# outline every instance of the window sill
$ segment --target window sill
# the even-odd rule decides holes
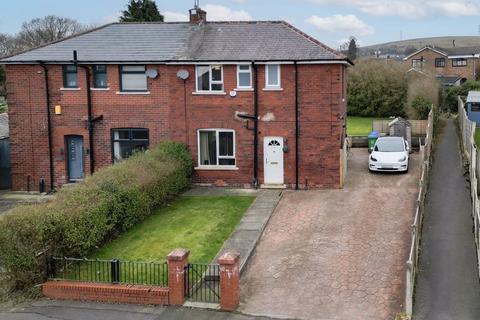
[[[107,87],[108,88],[90,88],[91,91],[108,91],[111,89]]]
[[[215,91],[210,92],[208,91],[203,92],[199,91],[195,91],[197,92],[192,92],[192,95],[226,95],[226,92],[222,91],[215,92]]]
[[[280,87],[266,87],[268,88],[264,88],[261,90],[266,91],[283,91],[284,89]]]
[[[199,166],[194,168],[194,169],[200,171],[204,170],[207,171],[235,171],[240,169],[238,167],[230,166]]]
[[[130,92],[126,91],[120,91],[116,92],[116,94],[121,95],[149,95],[150,93],[150,91],[142,91],[138,92],[134,91]]]
[[[61,89],[60,87],[60,91],[79,91],[82,89],[80,88],[66,88],[62,87]]]
[[[241,91],[252,92],[255,90],[252,88],[235,88],[234,91]]]

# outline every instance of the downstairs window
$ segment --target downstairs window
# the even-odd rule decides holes
[[[129,129],[116,129],[112,130],[112,136],[113,162],[116,163],[122,160],[127,158],[136,152],[140,152],[144,151],[148,149],[149,141],[149,133],[148,129],[142,129],[133,128]]]
[[[235,133],[233,130],[221,129],[198,130],[198,152],[199,166],[235,166],[236,162],[235,155]]]

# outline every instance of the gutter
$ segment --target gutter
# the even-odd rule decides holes
[[[54,171],[53,150],[52,127],[51,115],[50,106],[50,98],[48,78],[48,68],[41,62],[39,62],[40,66],[44,69],[45,92],[46,101],[47,119],[48,144],[49,154],[50,179],[50,192],[54,191]]]

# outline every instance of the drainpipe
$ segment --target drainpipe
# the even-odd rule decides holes
[[[41,66],[44,72],[45,90],[47,118],[47,127],[49,155],[50,178],[50,193],[54,188],[54,171],[53,150],[52,127],[51,115],[50,106],[50,98],[48,78],[48,69],[45,64],[40,62],[40,66]]]
[[[89,144],[90,173],[91,176],[94,172],[94,141],[93,137],[94,133],[94,122],[102,118],[93,119],[92,114],[92,103],[91,94],[90,71],[90,67],[83,65],[79,65],[77,57],[77,52],[75,49],[73,52],[73,61],[77,68],[80,67],[85,70],[86,76],[86,81],[87,103],[87,125]]]
[[[299,188],[299,145],[298,147],[299,141],[299,117],[298,94],[298,66],[297,61],[294,62],[295,72],[295,189],[298,190]]]
[[[258,177],[258,67],[253,60],[251,64],[254,72],[254,89],[253,87],[254,95],[254,115],[255,119],[253,120],[254,124],[254,171],[253,184],[254,188],[258,188],[259,184]]]

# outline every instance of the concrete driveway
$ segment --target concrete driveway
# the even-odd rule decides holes
[[[403,311],[405,268],[410,242],[411,228],[420,172],[420,155],[412,154],[410,172],[406,174],[370,174],[367,168],[368,152],[364,149],[353,149],[348,164],[349,169],[346,187],[342,190],[286,192],[273,215],[242,279],[242,300],[240,311],[248,314],[305,319],[352,320],[356,319],[385,320],[394,319],[396,314]]]

